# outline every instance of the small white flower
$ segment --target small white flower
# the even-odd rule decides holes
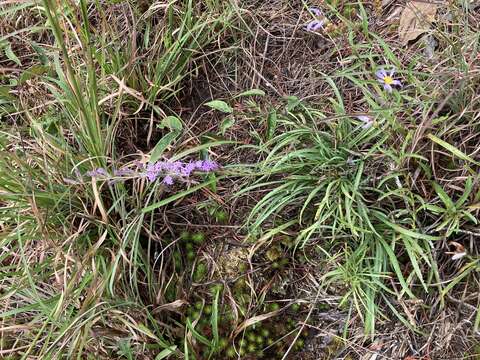
[[[467,252],[465,250],[465,246],[460,243],[454,241],[450,241],[449,244],[449,245],[454,247],[455,249],[455,251],[450,252],[446,252],[447,255],[452,255],[451,260],[458,260],[462,258],[467,255]]]
[[[460,253],[455,253],[452,257],[451,259],[453,260],[457,260],[462,258],[468,254],[466,252],[462,252]]]
[[[367,129],[373,126],[374,121],[373,120],[371,117],[363,115],[358,115],[360,116],[356,116],[356,118],[363,122],[363,125],[361,126],[363,129]]]

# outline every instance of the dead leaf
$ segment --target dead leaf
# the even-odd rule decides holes
[[[430,29],[430,24],[435,20],[438,4],[418,1],[410,1],[406,6],[401,15],[399,29],[399,38],[402,44],[405,45],[410,41],[417,39],[421,35]]]
[[[462,258],[467,255],[467,253],[463,245],[459,243],[454,241],[451,241],[447,244],[455,247],[455,251],[453,252],[445,252],[447,253],[445,254],[452,255],[451,259],[453,260],[457,260]]]
[[[385,20],[386,23],[391,22],[395,20],[399,19],[403,11],[403,7],[401,6],[397,6]]]
[[[154,309],[153,312],[154,314],[159,313],[163,311],[176,311],[183,306],[187,304],[188,303],[184,300],[183,300],[180,299],[173,302],[161,305]]]
[[[463,245],[459,243],[454,241],[450,241],[448,244],[448,245],[456,247],[455,248],[456,252],[464,252],[465,250],[465,249],[464,245]]]

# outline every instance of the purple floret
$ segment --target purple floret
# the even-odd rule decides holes
[[[166,176],[165,176],[162,182],[163,184],[168,185],[172,185],[174,182],[173,178],[171,177],[173,176],[168,175]]]
[[[314,20],[310,22],[309,22],[306,27],[306,30],[310,32],[315,32],[319,30],[323,27],[324,22],[319,20]]]
[[[309,7],[309,12],[310,12],[314,15],[318,17],[320,17],[322,15],[322,11],[319,8],[315,7]]]

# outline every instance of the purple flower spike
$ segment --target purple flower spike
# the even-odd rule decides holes
[[[148,164],[144,172],[139,175],[147,177],[150,182],[156,181],[159,176],[164,176],[163,181],[162,181],[165,185],[169,185],[173,184],[175,178],[189,178],[195,170],[206,172],[214,171],[219,167],[217,163],[209,160],[203,161],[199,160],[199,161],[184,163],[180,161],[171,162],[169,161],[160,161],[153,164]]]
[[[319,20],[314,20],[310,22],[309,22],[306,27],[306,30],[310,32],[315,32],[319,30],[323,27],[324,22]]]
[[[168,175],[166,176],[165,176],[162,182],[163,184],[168,185],[173,185],[174,182],[172,176]]]
[[[318,17],[322,16],[322,12],[319,8],[315,7],[309,7],[308,10],[309,12]]]
[[[382,84],[385,90],[390,93],[393,89],[392,86],[402,86],[402,83],[398,80],[394,79],[393,77],[395,73],[395,69],[393,68],[388,72],[384,69],[382,68],[375,73],[378,81]]]

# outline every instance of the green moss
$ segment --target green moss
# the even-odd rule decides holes
[[[187,258],[189,261],[193,261],[196,257],[196,253],[193,251],[188,251],[187,254]]]
[[[250,353],[255,353],[257,351],[257,347],[255,343],[249,343],[247,346],[247,352]]]
[[[201,232],[198,232],[193,234],[191,239],[195,244],[200,245],[204,243],[205,239],[205,234]]]
[[[255,342],[256,337],[255,333],[251,332],[247,332],[245,335],[245,337],[248,341],[253,342]]]
[[[268,306],[268,310],[271,311],[275,311],[280,309],[280,305],[277,303],[270,303]]]
[[[201,281],[203,279],[207,272],[207,267],[205,263],[201,262],[199,262],[196,266],[193,278],[194,281],[197,282]]]
[[[220,292],[223,290],[223,285],[221,284],[215,284],[210,287],[210,291],[212,295],[216,294],[217,291]]]
[[[293,304],[292,304],[290,308],[293,312],[297,312],[299,311],[301,306],[299,305],[301,304],[295,303]]]
[[[227,357],[228,358],[232,358],[237,357],[236,351],[235,351],[234,347],[229,347],[226,351],[225,353]]]
[[[186,241],[190,240],[191,236],[191,234],[187,231],[182,231],[180,234],[180,239]]]
[[[214,213],[214,217],[217,222],[222,223],[226,223],[228,220],[228,213],[223,210],[218,210]]]
[[[228,339],[224,338],[220,338],[218,345],[219,348],[222,349],[226,348],[228,345]]]

